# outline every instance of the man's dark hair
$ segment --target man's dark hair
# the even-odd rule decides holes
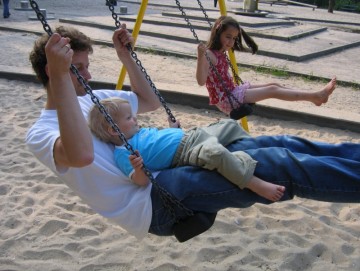
[[[47,62],[45,51],[45,47],[49,39],[49,35],[44,33],[39,39],[35,41],[33,49],[30,54],[29,59],[32,65],[32,67],[37,77],[44,86],[46,87],[48,83],[49,79],[46,73],[45,69]],[[74,52],[79,51],[87,51],[91,54],[93,52],[92,43],[91,39],[81,32],[74,28],[61,26],[55,29],[55,32],[60,34],[62,37],[66,37],[70,39],[70,45]]]

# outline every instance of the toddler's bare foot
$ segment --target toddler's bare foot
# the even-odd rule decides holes
[[[336,77],[334,77],[321,91],[317,92],[313,101],[314,104],[318,106],[322,105],[322,104],[327,102],[329,97],[333,92],[336,87]]]
[[[247,187],[248,188],[259,195],[269,200],[273,201],[277,201],[281,199],[284,194],[285,188],[284,186],[281,186],[266,182],[254,176],[248,184]]]

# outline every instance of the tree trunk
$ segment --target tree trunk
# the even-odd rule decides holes
[[[335,0],[329,0],[328,12],[331,13],[333,13],[334,8],[335,4]]]

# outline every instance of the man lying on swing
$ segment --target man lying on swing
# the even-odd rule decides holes
[[[157,189],[150,183],[146,186],[138,186],[125,177],[115,164],[113,157],[113,145],[104,143],[92,135],[87,124],[88,113],[93,104],[90,98],[69,69],[71,62],[87,82],[91,77],[89,70],[89,55],[92,51],[91,40],[82,33],[72,28],[59,27],[51,37],[44,35],[37,40],[30,55],[30,59],[35,73],[46,89],[47,100],[39,118],[28,132],[26,142],[32,153],[61,179],[86,203],[94,210],[103,216],[108,218],[138,238],[144,238],[148,232],[162,236],[174,235],[174,224],[187,214],[175,207],[172,211],[176,213],[176,217],[170,212]],[[360,144],[345,143],[341,144],[331,144],[311,142],[301,138],[289,136],[263,136],[252,138],[245,131],[242,137],[226,146],[231,151],[243,151],[257,161],[253,175],[272,183],[286,187],[281,201],[289,200],[296,196],[322,201],[339,202],[360,202]],[[185,166],[161,171],[154,174],[157,183],[192,211],[216,214],[219,210],[231,207],[246,208],[256,203],[270,204],[272,202],[247,189],[240,189],[216,172],[192,166]],[[128,31],[123,27],[114,31],[113,41],[116,52],[120,60],[127,68],[134,90],[130,92],[111,90],[94,90],[99,99],[118,97],[128,100],[135,113],[142,113],[157,109],[160,105],[158,98],[153,92],[141,70],[135,63],[126,47],[133,39]],[[211,132],[211,124],[207,129]],[[215,136],[220,136],[213,131]]]

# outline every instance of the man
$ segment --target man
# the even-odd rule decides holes
[[[113,159],[113,146],[100,141],[92,136],[87,125],[87,115],[93,103],[69,69],[71,63],[77,68],[86,81],[90,79],[88,55],[93,51],[89,39],[76,29],[59,27],[50,38],[44,36],[36,42],[30,57],[34,70],[46,88],[47,94],[47,101],[39,119],[30,129],[27,136],[27,144],[36,157],[56,174],[85,202],[98,213],[110,219],[138,238],[143,238],[148,232],[160,235],[173,235],[173,226],[177,219],[170,213],[159,192],[152,184],[142,187],[135,185],[117,168]],[[281,200],[288,200],[296,195],[319,200],[339,202],[360,202],[360,144],[347,143],[335,145],[310,142],[300,138],[281,136],[267,136],[252,138],[244,131],[237,141],[222,139],[222,133],[210,126],[204,128],[207,132],[216,136],[232,151],[241,150],[248,154],[257,161],[254,175],[269,182],[284,186],[286,190]],[[213,213],[228,207],[246,208],[257,202],[269,204],[271,202],[246,189],[241,190],[237,187],[215,172],[189,166],[166,170],[153,174],[158,184],[182,202],[186,207],[195,211]],[[160,104],[141,71],[131,57],[125,45],[134,40],[123,26],[114,32],[113,39],[115,49],[119,58],[127,68],[134,91],[130,92],[107,90],[94,90],[99,99],[117,96],[128,100],[135,114],[155,110]],[[177,216],[186,217],[184,210],[175,208]]]
[[[5,18],[5,19],[10,17],[11,13],[10,15],[9,6],[9,0],[3,0],[3,18]]]

